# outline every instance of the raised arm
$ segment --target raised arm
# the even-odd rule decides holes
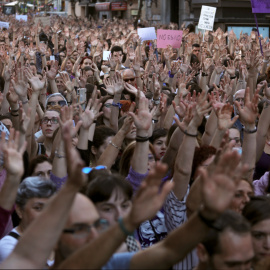
[[[69,133],[69,124],[63,128],[63,138],[64,138],[68,172],[69,177],[66,183],[55,197],[54,196],[46,208],[42,212],[38,218],[34,220],[20,239],[14,250],[8,258],[0,265],[0,269],[39,269],[43,268],[52,250],[55,246],[67,220],[70,208],[77,192],[78,192],[85,182],[85,175],[81,172],[84,165],[73,145],[72,147],[71,137]]]

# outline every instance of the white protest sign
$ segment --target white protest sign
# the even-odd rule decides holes
[[[198,27],[200,29],[211,31],[213,30],[214,21],[216,12],[216,8],[214,7],[206,6],[202,5],[200,17]]]
[[[103,59],[104,61],[108,61],[108,59],[111,53],[110,51],[103,51]]]
[[[0,28],[7,28],[8,30],[9,26],[9,23],[8,22],[4,22],[0,21]]]
[[[143,41],[149,40],[153,40],[157,39],[156,32],[154,27],[149,27],[147,28],[139,28],[137,31],[138,34],[142,40]]]
[[[16,20],[20,20],[27,21],[27,15],[17,15],[16,13]]]

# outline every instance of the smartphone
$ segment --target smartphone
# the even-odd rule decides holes
[[[60,30],[56,33],[58,34],[62,32],[62,30]]]
[[[51,61],[55,61],[55,56],[53,55],[51,55],[50,58]]]
[[[78,102],[81,106],[84,111],[86,107],[86,88],[80,88],[78,89],[77,90],[77,100]]]

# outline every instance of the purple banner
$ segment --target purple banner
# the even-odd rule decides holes
[[[270,0],[251,0],[252,9],[252,13],[270,13]]]

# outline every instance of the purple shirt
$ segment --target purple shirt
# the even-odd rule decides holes
[[[253,181],[254,191],[254,195],[257,196],[262,196],[267,195],[266,189],[268,185],[269,181],[269,171],[267,172],[258,180]]]

